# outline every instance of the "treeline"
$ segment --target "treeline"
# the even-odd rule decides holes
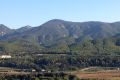
[[[75,70],[86,67],[92,66],[107,67],[119,67],[120,65],[120,56],[112,56],[108,55],[102,56],[90,56],[74,55],[45,55],[41,56],[35,56],[27,57],[19,58],[5,59],[0,61],[0,66],[5,67],[9,67],[23,69],[35,69],[37,71],[41,71],[43,70],[52,72],[61,71]]]

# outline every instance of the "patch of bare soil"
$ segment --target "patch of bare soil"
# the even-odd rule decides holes
[[[120,71],[114,70],[110,70],[108,71],[100,71],[92,73],[83,72],[85,73],[81,72],[76,72],[74,75],[79,78],[82,79],[109,79],[110,80],[114,78],[118,78],[113,80],[117,80],[119,77],[119,80],[120,80]]]

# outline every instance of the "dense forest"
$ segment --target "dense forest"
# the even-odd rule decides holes
[[[0,66],[8,67],[19,68],[31,69],[35,69],[38,71],[42,71],[40,70],[44,69],[48,71],[61,71],[72,70],[76,70],[85,67],[93,66],[110,67],[119,67],[120,65],[120,39],[119,37],[115,38],[117,37],[113,38],[101,39],[92,40],[88,38],[85,38],[84,40],[77,42],[79,43],[74,44],[66,45],[68,44],[63,44],[57,45],[57,44],[50,47],[47,46],[44,50],[40,51],[34,51],[34,48],[30,48],[31,52],[24,51],[22,52],[17,51],[15,52],[7,52],[5,48],[6,47],[0,46],[1,54],[5,54],[6,53],[13,56],[9,59],[1,59],[0,62]],[[24,47],[29,49],[30,46],[24,46]]]

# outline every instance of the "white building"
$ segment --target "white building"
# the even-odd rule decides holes
[[[11,55],[1,55],[0,58],[4,59],[8,59],[11,58]]]

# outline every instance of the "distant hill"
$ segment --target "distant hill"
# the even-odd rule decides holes
[[[18,29],[16,29],[16,33],[17,32],[21,33],[26,31],[32,28],[32,27],[28,25],[23,27],[22,27]]]
[[[3,36],[10,33],[11,31],[12,33],[12,29],[11,29],[6,26],[2,24],[0,24],[0,36]]]
[[[68,49],[67,46],[72,44],[77,43],[81,41],[87,37],[92,40],[99,39],[105,39],[114,36],[118,35],[120,32],[120,22],[109,23],[103,22],[94,21],[82,22],[74,22],[61,20],[57,19],[53,19],[39,26],[35,27],[26,26],[15,30],[12,30],[3,25],[0,25],[0,34],[2,37],[0,39],[3,41],[8,41],[12,40],[17,41],[17,40],[26,41],[35,45],[40,46],[46,47],[51,46],[61,46],[58,44],[62,44],[66,45],[66,49]]]

